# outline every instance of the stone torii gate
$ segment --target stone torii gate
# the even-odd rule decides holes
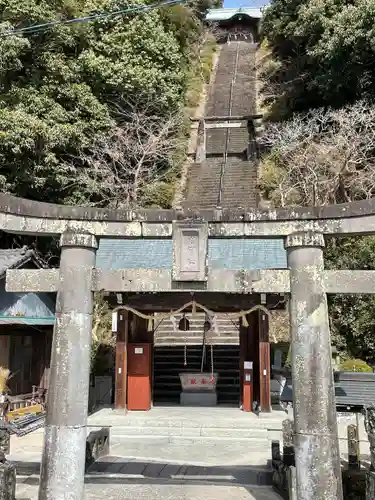
[[[84,467],[89,377],[89,363],[93,301],[93,291],[136,292],[207,291],[235,293],[280,293],[289,295],[292,351],[297,487],[297,500],[342,500],[342,492],[329,326],[326,293],[375,293],[375,271],[324,271],[323,252],[325,237],[375,234],[375,200],[333,206],[265,211],[231,211],[214,209],[196,213],[188,209],[179,211],[163,210],[113,211],[52,205],[0,195],[0,230],[18,234],[60,235],[61,256],[60,269],[44,270],[8,270],[7,275],[7,290],[12,292],[31,291],[57,292],[56,319],[52,352],[51,373],[40,484],[39,500],[83,500]],[[206,263],[208,238],[283,238],[287,252],[288,270],[224,270],[208,269]],[[99,238],[164,238],[173,240],[174,258],[172,269],[126,269],[105,271],[95,268],[95,254]]]

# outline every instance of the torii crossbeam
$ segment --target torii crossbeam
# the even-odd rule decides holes
[[[52,355],[51,374],[46,424],[46,436],[42,464],[39,500],[83,500],[84,468],[93,298],[93,291],[102,290],[119,292],[196,291],[239,293],[284,293],[289,295],[294,389],[295,440],[297,479],[297,496],[299,500],[343,500],[342,491],[328,315],[326,293],[375,293],[375,271],[324,271],[323,250],[326,237],[375,234],[375,200],[333,206],[265,211],[240,211],[212,210],[196,213],[191,210],[163,210],[113,211],[52,205],[0,195],[0,229],[17,234],[60,235],[61,256],[60,270],[15,270],[7,272],[7,291],[57,291],[56,318]],[[283,238],[287,252],[288,270],[211,270],[206,267],[208,238]],[[128,269],[106,271],[95,268],[95,256],[99,238],[173,238],[174,259],[172,269]]]

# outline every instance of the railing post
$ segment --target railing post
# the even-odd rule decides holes
[[[360,469],[360,453],[359,434],[359,430],[357,425],[352,424],[347,427],[348,451],[348,467],[351,469],[356,470]]]
[[[282,422],[283,442],[283,461],[286,466],[295,466],[295,457],[293,439],[293,421],[290,419],[286,419]]]
[[[365,408],[364,413],[364,418],[365,428],[368,436],[368,440],[370,445],[370,461],[371,459],[370,470],[366,474],[366,500],[375,500],[375,406]]]

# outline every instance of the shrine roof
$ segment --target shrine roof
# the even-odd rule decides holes
[[[0,249],[0,279],[4,278],[7,269],[12,269],[20,267],[24,265],[31,260],[33,260],[37,267],[42,267],[37,258],[36,257],[35,253],[32,249],[28,249],[25,245],[25,247],[12,249]]]
[[[287,269],[286,253],[282,240],[278,239],[221,239],[219,240],[208,240],[208,267],[216,269],[229,269],[233,270],[248,269]],[[100,239],[96,260],[96,267],[104,269],[145,268],[172,268],[172,240],[122,239]]]
[[[39,260],[34,251],[26,247],[11,249],[0,249],[0,324],[37,325],[53,325],[55,321],[54,310],[55,310],[54,301],[48,293],[19,293],[7,292],[5,289],[5,274],[8,269],[14,269],[26,267],[30,267],[30,261],[33,267],[39,268],[44,267],[43,263]]]
[[[238,15],[244,15],[248,17],[258,19],[262,18],[262,13],[261,9],[257,8],[249,8],[243,7],[245,8],[239,8],[235,9],[231,8],[226,8],[210,9],[207,11],[206,18],[207,21],[224,21],[229,20]]]

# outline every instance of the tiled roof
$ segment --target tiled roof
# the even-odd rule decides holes
[[[208,244],[208,266],[217,269],[282,269],[287,267],[285,250],[281,239],[248,239],[244,240],[226,239],[210,240]],[[151,240],[133,239],[121,240],[101,239],[99,245],[96,261],[96,267],[106,269],[137,268],[172,268],[172,240]]]
[[[34,255],[34,251],[27,248],[27,247],[16,249],[0,249],[0,278],[2,278],[5,273],[7,269],[17,268],[29,261]]]
[[[221,21],[228,20],[232,18],[237,15],[241,15],[242,14],[252,18],[261,19],[262,17],[262,13],[261,9],[257,8],[247,8],[243,8],[233,9],[228,8],[210,9],[207,11],[206,18],[207,21]]]

